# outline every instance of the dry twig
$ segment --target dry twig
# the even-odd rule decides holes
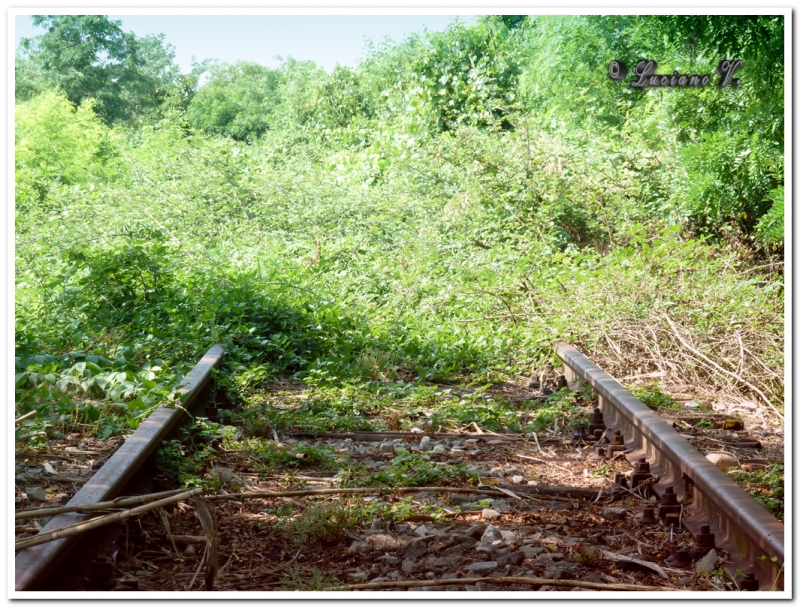
[[[58,514],[74,512],[78,512],[82,513],[106,510],[139,504],[183,493],[186,489],[178,489],[145,495],[123,498],[118,498],[114,500],[92,504],[39,508],[22,510],[15,512],[15,519],[22,519],[54,516]]]
[[[14,424],[16,425],[34,416],[38,413],[36,410],[34,410],[16,419],[15,420]]]
[[[236,499],[284,497],[341,494],[345,495],[352,494],[378,494],[402,492],[412,493],[427,492],[442,492],[459,493],[466,492],[489,495],[508,495],[504,492],[492,489],[464,488],[454,487],[369,487],[367,488],[338,488],[307,490],[299,490],[275,492],[265,491],[222,494],[206,496],[206,500],[216,500],[229,498]]]
[[[110,524],[171,504],[199,495],[204,490],[197,488],[189,491],[129,510],[115,513],[87,521],[84,521],[29,538],[15,543],[15,551],[63,538],[78,535],[86,531]]]
[[[353,584],[342,586],[342,590],[369,590],[385,588],[407,588],[446,585],[473,585],[479,582],[498,584],[517,584],[545,586],[575,587],[595,590],[618,591],[674,591],[675,588],[638,585],[634,584],[606,584],[573,580],[556,580],[541,578],[519,577],[483,577],[473,578],[408,581],[392,581],[371,583]]]
[[[197,513],[206,537],[206,552],[208,556],[208,562],[205,575],[205,586],[206,590],[212,590],[218,573],[218,551],[216,534],[214,528],[213,518],[207,503],[202,495],[197,495],[194,500],[196,505]]]
[[[733,378],[742,383],[759,395],[766,405],[782,420],[785,419],[783,415],[769,400],[760,389],[748,381],[736,374],[722,367],[704,355],[689,344],[685,340],[678,332],[672,320],[665,314],[664,317],[670,326],[674,334],[677,338],[687,349],[717,370]]]

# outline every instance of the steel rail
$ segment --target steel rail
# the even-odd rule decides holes
[[[644,456],[659,479],[654,489],[658,495],[666,486],[672,486],[685,504],[691,499],[692,516],[684,519],[684,525],[695,534],[701,523],[710,525],[717,545],[729,552],[734,567],[752,569],[764,589],[783,587],[784,541],[784,526],[727,475],[714,465],[665,421],[576,348],[564,342],[557,342],[555,351],[564,363],[564,373],[568,381],[588,384],[598,395],[600,408],[606,425],[620,430],[625,438],[628,459],[632,461]]]
[[[178,391],[183,400],[182,407],[160,406],[150,415],[111,457],[84,485],[69,502],[70,506],[95,504],[115,498],[146,460],[180,423],[185,422],[188,409],[194,406],[210,381],[213,369],[220,364],[224,351],[222,345],[218,344],[211,347],[184,379],[183,385]],[[15,591],[39,590],[42,582],[61,563],[80,540],[80,536],[61,539],[20,550],[15,559]],[[82,521],[87,515],[75,513],[67,513],[54,516],[40,533],[44,533]]]

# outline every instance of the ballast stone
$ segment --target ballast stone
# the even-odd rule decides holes
[[[479,573],[483,574],[490,573],[496,570],[499,566],[498,562],[494,561],[484,561],[473,563],[464,567],[464,571],[469,571],[473,573]]]
[[[46,493],[44,488],[40,487],[26,487],[25,492],[29,500],[42,502],[46,501]]]

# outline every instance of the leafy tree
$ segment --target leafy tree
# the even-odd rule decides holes
[[[357,71],[347,67],[337,65],[331,74],[319,80],[313,94],[314,120],[319,126],[328,127],[346,127],[352,119],[358,116],[369,117],[373,115],[373,101],[364,89],[362,75]]]
[[[784,203],[785,199],[784,186],[781,185],[770,192],[767,199],[773,203],[768,212],[761,217],[756,228],[756,234],[759,239],[764,245],[782,249],[784,245]]]
[[[187,111],[187,117],[194,126],[207,132],[230,136],[239,140],[254,139],[263,134],[270,126],[271,116],[280,101],[279,90],[282,75],[277,71],[249,62],[238,62],[234,65],[218,64],[211,68],[209,78],[192,99]]]
[[[30,78],[22,78],[23,86],[16,89],[17,99],[26,100],[33,91],[59,87],[73,104],[79,105],[87,98],[96,99],[96,112],[108,123],[117,121],[130,122],[156,106],[163,100],[167,88],[177,78],[177,67],[173,64],[174,53],[171,47],[165,45],[163,36],[138,38],[132,33],[123,32],[118,21],[112,21],[102,15],[35,15],[32,19],[34,25],[47,27],[47,31],[34,39],[22,39],[20,45],[24,58],[36,67],[38,74],[33,85]],[[22,73],[28,75],[31,71],[23,61]]]
[[[434,132],[451,130],[460,124],[487,125],[503,119],[515,104],[517,98],[516,87],[519,74],[520,57],[512,35],[501,20],[485,19],[471,26],[456,23],[443,32],[415,34],[398,46],[373,49],[370,56],[361,67],[368,79],[376,79],[380,84],[365,85],[386,99],[386,104],[394,113],[414,117],[423,128],[431,128]]]
[[[17,105],[15,119],[15,179],[18,210],[42,203],[52,189],[64,185],[89,185],[103,182],[118,175],[118,146],[113,133],[103,125],[93,110],[94,102],[90,99],[76,109],[63,92],[47,91],[27,102]]]
[[[760,218],[768,212],[775,196],[769,195],[783,184],[784,124],[784,41],[782,16],[716,15],[670,16],[652,16],[643,20],[642,28],[651,35],[657,31],[674,41],[673,53],[678,61],[684,61],[696,73],[712,73],[717,82],[716,66],[724,59],[741,59],[744,63],[735,75],[742,81],[738,87],[719,88],[710,86],[689,95],[668,95],[666,108],[685,141],[681,155],[683,180],[674,190],[676,203],[689,211],[689,217],[701,231],[719,235],[725,225],[732,225],[747,234],[752,234]],[[775,215],[784,209],[776,206],[768,225],[775,225]]]
[[[279,69],[282,77],[279,91],[281,100],[280,106],[276,111],[277,124],[283,129],[292,129],[300,125],[305,125],[313,121],[317,110],[314,97],[314,92],[322,81],[326,78],[326,72],[312,61],[299,61],[289,57],[281,62]]]
[[[15,95],[17,101],[27,100],[37,95],[43,91],[44,81],[43,75],[40,66],[26,55],[17,50],[15,60]]]

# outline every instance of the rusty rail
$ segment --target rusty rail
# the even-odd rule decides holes
[[[731,567],[752,569],[759,581],[762,589],[783,588],[784,540],[784,526],[727,475],[710,462],[682,436],[612,377],[574,347],[564,342],[557,342],[556,351],[564,363],[564,374],[569,382],[577,381],[588,385],[597,393],[605,424],[621,431],[624,436],[629,460],[645,457],[659,480],[654,489],[659,496],[666,486],[672,486],[680,497],[692,498],[691,506],[692,516],[684,520],[684,525],[695,535],[701,524],[709,524],[718,544],[732,556]]]
[[[211,347],[184,379],[184,385],[177,391],[185,397],[182,408],[160,406],[151,414],[112,456],[71,499],[68,505],[87,505],[109,500],[115,498],[130,479],[167,436],[186,418],[185,409],[191,408],[210,381],[212,370],[220,364],[223,354],[223,346],[218,344]],[[81,538],[77,536],[53,541],[21,550],[15,558],[15,591],[37,590],[41,581],[60,564]],[[40,533],[45,533],[84,520],[86,515],[74,513],[55,515]]]

